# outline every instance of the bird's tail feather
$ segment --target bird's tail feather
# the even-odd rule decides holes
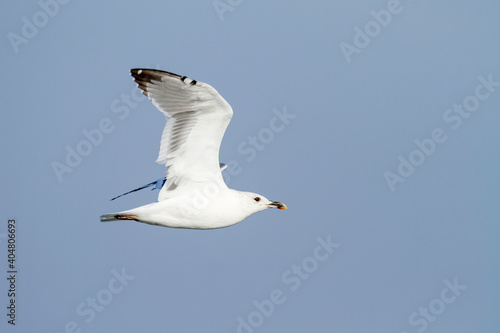
[[[135,215],[127,214],[123,214],[115,213],[113,214],[107,214],[101,215],[100,220],[102,222],[109,222],[123,220],[134,220],[138,221],[138,217]]]
[[[100,220],[102,222],[107,222],[118,221],[118,219],[114,216],[117,214],[104,214],[106,215],[101,215]]]

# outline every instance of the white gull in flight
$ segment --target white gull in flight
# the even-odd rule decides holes
[[[221,172],[225,165],[219,163],[219,148],[225,131],[232,117],[233,112],[231,107],[217,91],[209,85],[189,78],[168,72],[150,69],[132,69],[131,74],[141,90],[168,119],[162,135],[159,155],[156,162],[166,166],[167,176],[156,202],[129,210],[100,216],[102,222],[125,220],[132,220],[149,224],[175,228],[208,229],[222,228],[236,224],[253,214],[268,208],[287,209],[283,203],[269,200],[262,195],[230,189],[225,184]]]

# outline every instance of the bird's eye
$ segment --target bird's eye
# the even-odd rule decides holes
[[[262,199],[260,197],[256,197],[253,199],[257,202],[258,202]]]

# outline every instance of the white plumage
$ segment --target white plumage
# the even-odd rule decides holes
[[[225,131],[232,117],[233,112],[231,106],[210,85],[168,72],[149,69],[132,69],[131,73],[143,92],[161,112],[165,114],[167,122],[163,131],[157,163],[165,164],[167,169],[167,179],[159,194],[158,202],[143,206],[130,210],[101,216],[101,221],[134,220],[145,223],[170,227],[204,229],[210,229],[230,226],[261,210],[271,207],[285,209],[285,205],[279,202],[271,201],[256,193],[236,191],[228,188],[223,180],[219,163],[219,148]]]

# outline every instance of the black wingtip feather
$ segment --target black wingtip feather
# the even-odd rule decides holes
[[[140,85],[146,86],[145,82],[146,83],[150,82],[153,80],[157,81],[161,81],[161,78],[166,75],[172,77],[176,78],[184,82],[188,77],[165,71],[153,69],[135,68],[130,70],[131,75],[133,76],[135,81]],[[191,80],[190,85],[195,85],[198,81],[188,78]]]

